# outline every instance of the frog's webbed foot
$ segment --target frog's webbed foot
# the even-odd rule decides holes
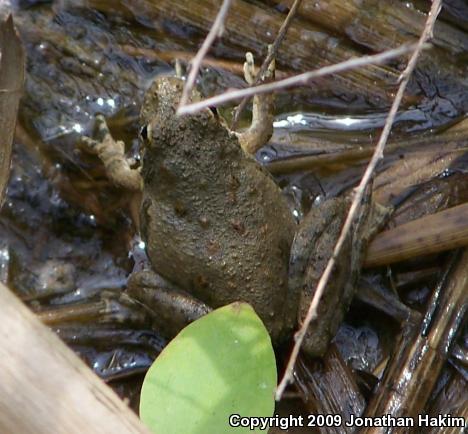
[[[253,99],[252,116],[252,121],[250,127],[242,133],[238,133],[239,142],[246,153],[253,154],[260,148],[267,143],[273,132],[273,124],[274,94],[262,94],[260,95],[255,95]],[[248,52],[246,55],[246,61],[244,64],[244,74],[246,82],[250,85],[254,84],[257,75],[255,71],[254,59],[252,53]],[[275,70],[275,60],[273,59],[268,68],[265,74],[262,78],[262,81],[273,79]],[[272,47],[269,46],[269,53]]]
[[[138,191],[142,191],[142,179],[138,169],[132,169],[131,166],[134,160],[125,158],[125,146],[124,142],[118,140],[114,140],[108,128],[105,118],[101,115],[96,115],[97,140],[84,136],[81,139],[79,146],[87,152],[98,156],[105,166],[106,173],[109,179],[115,184],[129,190]]]
[[[170,338],[174,337],[180,330],[192,322],[211,311],[211,308],[201,301],[167,281],[157,274],[150,270],[144,270],[131,275],[128,281],[127,288],[127,294],[134,300],[140,303],[150,314],[153,319],[153,326],[155,330],[162,333],[165,337]]]

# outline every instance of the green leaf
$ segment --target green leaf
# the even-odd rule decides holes
[[[144,423],[157,433],[174,434],[247,433],[252,431],[247,428],[233,428],[229,426],[229,416],[234,413],[242,416],[272,416],[274,409],[274,393],[277,379],[275,358],[269,335],[262,322],[250,305],[243,303],[234,303],[213,311],[187,326],[172,340],[155,361],[147,373],[142,388],[140,404],[140,416]]]

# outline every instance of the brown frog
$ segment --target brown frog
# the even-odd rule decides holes
[[[101,142],[85,138],[86,145],[101,157],[111,178],[125,187],[143,191],[140,214],[141,231],[152,266],[157,273],[184,290],[166,287],[154,273],[146,271],[129,278],[128,293],[151,310],[164,326],[175,323],[168,333],[173,334],[185,324],[214,308],[241,300],[251,304],[264,322],[273,340],[279,342],[290,336],[293,329],[304,316],[317,280],[326,263],[343,223],[348,201],[344,199],[332,199],[307,217],[298,229],[284,197],[272,177],[250,156],[268,140],[272,132],[272,96],[257,96],[254,100],[252,126],[242,134],[230,131],[215,110],[205,109],[193,115],[176,116],[184,82],[181,78],[164,76],[156,78],[146,93],[141,111],[141,133],[144,149],[141,172],[131,169],[124,155],[123,143],[113,141],[102,117],[98,118]],[[383,215],[376,218],[374,206],[364,206],[325,295],[319,320],[307,334],[304,347],[309,354],[316,356],[324,353],[351,301],[364,247]],[[253,58],[248,54],[244,73],[248,82],[254,81]],[[199,92],[192,91],[191,101],[200,100]],[[274,74],[272,64],[267,75]]]

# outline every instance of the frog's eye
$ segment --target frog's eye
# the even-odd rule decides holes
[[[216,119],[219,117],[218,111],[216,107],[212,106],[209,106],[209,108],[213,114]]]
[[[143,125],[145,126],[141,127],[139,134],[140,138],[143,142],[148,142],[150,139],[151,132],[150,127],[149,125]]]
[[[148,137],[148,132],[147,125],[146,125],[142,127],[141,128],[139,134],[141,140],[143,141],[147,141]]]

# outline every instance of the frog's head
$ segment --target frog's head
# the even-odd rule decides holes
[[[180,78],[175,76],[163,75],[155,78],[150,86],[145,93],[140,115],[140,119],[143,125],[149,124],[156,118],[167,118],[167,116],[174,116],[181,97],[184,85],[184,81]]]
[[[204,118],[206,123],[206,118],[212,118],[216,117],[216,113],[209,109],[203,110],[197,114],[188,116],[184,115],[175,115],[179,105],[185,83],[185,81],[178,77],[165,75],[156,77],[145,94],[140,114],[140,119],[141,127],[140,134],[144,143],[152,143],[160,134],[161,130],[175,128],[179,125],[180,126],[189,119]],[[200,93],[195,89],[193,89],[188,102],[196,102],[202,99]]]

